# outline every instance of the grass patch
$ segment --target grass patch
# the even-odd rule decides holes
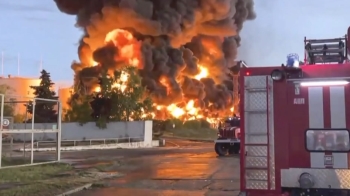
[[[60,194],[61,193],[77,186],[80,186],[87,183],[92,180],[82,176],[71,166],[67,164],[57,163],[47,164],[42,165],[3,169],[0,170],[0,196],[43,196]],[[7,160],[5,162],[9,165],[13,165],[13,163]]]
[[[2,158],[2,166],[10,166],[21,165],[28,164],[30,163],[30,159],[28,158],[12,158],[14,159],[10,158]]]
[[[48,164],[33,166],[15,168],[3,169],[0,170],[0,184],[8,182],[18,182],[27,183],[39,180],[45,180],[50,178],[56,174],[73,170],[73,168],[66,164],[53,163],[55,164]]]
[[[174,129],[166,130],[163,135],[164,136],[170,136],[186,138],[193,139],[216,139],[217,137],[217,130],[208,128],[194,129],[188,129],[185,128],[181,129]]]

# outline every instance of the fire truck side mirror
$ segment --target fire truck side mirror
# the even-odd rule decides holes
[[[280,69],[276,69],[271,72],[271,76],[272,80],[276,81],[280,81],[284,78],[284,74],[283,71],[279,70]]]

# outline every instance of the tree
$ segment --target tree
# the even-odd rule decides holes
[[[55,102],[43,101],[37,100],[35,104],[34,122],[37,123],[44,123],[57,122],[57,112],[54,108],[57,103]],[[46,70],[42,70],[41,73],[40,79],[41,79],[39,86],[30,86],[34,91],[35,98],[51,99],[52,100],[57,99],[56,93],[52,90],[52,86],[54,85],[50,77],[50,72],[49,74]],[[28,103],[28,111],[32,116],[33,114],[33,102]]]
[[[90,116],[95,120],[96,120],[96,125],[101,128],[106,128],[106,125],[110,118],[111,114],[111,93],[113,82],[113,78],[109,77],[106,72],[104,72],[99,79],[100,91],[101,92],[95,92],[93,95],[92,101],[90,103],[91,109],[92,107],[92,112]]]
[[[72,96],[68,104],[70,105],[70,108],[66,111],[65,115],[64,120],[68,122],[77,122],[81,125],[82,125],[88,122],[92,121],[92,119],[90,115],[86,115],[89,114],[92,112],[89,102],[91,101],[91,96],[87,95],[80,95],[76,94]]]
[[[116,85],[112,85],[112,94],[111,98],[112,106],[112,118],[117,121],[124,120],[122,121],[138,120],[142,120],[151,117],[151,113],[153,109],[151,100],[149,96],[146,96],[146,89],[142,86],[141,82],[141,78],[138,74],[136,67],[129,66],[121,70],[115,71],[114,76],[114,81]]]
[[[145,88],[141,84],[141,79],[137,72],[135,67],[128,66],[123,69],[115,71],[113,76],[110,76],[105,73],[103,73],[100,79],[100,85],[101,91],[94,94],[93,102],[90,102],[91,106],[94,111],[92,115],[96,120],[96,125],[101,128],[105,128],[107,123],[110,121],[120,121],[141,120],[150,117],[150,113],[152,110],[152,102],[150,98],[145,96]]]

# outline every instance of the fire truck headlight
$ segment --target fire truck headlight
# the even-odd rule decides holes
[[[280,70],[276,69],[272,71],[271,74],[271,78],[276,81],[279,81],[283,79],[283,72]]]
[[[302,173],[300,176],[298,181],[299,181],[300,188],[304,189],[308,189],[313,187],[314,185],[314,178],[311,174],[307,173]]]

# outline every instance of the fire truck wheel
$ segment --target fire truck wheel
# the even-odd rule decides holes
[[[215,146],[215,152],[220,156],[224,156],[228,154],[228,149],[227,144],[221,143],[216,143]]]

